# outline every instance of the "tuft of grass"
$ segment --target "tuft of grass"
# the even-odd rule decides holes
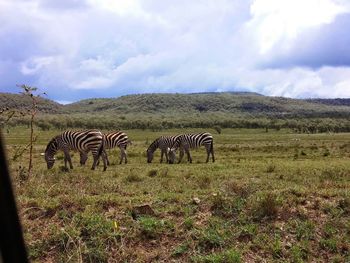
[[[308,253],[309,253],[307,246],[307,244],[303,245],[293,245],[290,250],[291,260],[294,263],[302,263],[306,261],[307,261],[308,257]]]
[[[193,257],[192,260],[193,262],[200,263],[241,263],[241,257],[240,253],[233,249],[229,249],[231,250],[222,251],[224,252],[214,253],[209,255],[201,256],[203,255]]]
[[[271,244],[270,247],[270,249],[274,258],[279,259],[277,258],[281,258],[283,257],[283,253],[282,244],[280,238],[275,238]]]
[[[319,241],[319,245],[321,249],[331,252],[335,253],[336,251],[337,253],[337,241],[333,238],[323,238]]]
[[[158,170],[154,169],[151,170],[147,172],[147,176],[151,177],[155,177],[158,173]]]
[[[203,230],[197,230],[196,237],[197,238],[199,247],[206,250],[210,250],[215,248],[222,247],[225,243],[225,234],[220,231],[219,232],[218,226],[209,226],[209,227]]]
[[[185,254],[190,248],[189,244],[186,242],[182,244],[181,244],[174,249],[171,255],[173,256],[171,257],[179,257]]]
[[[197,178],[198,186],[201,188],[208,188],[210,186],[212,179],[212,178],[207,175],[203,175],[205,176],[200,176]]]
[[[245,184],[239,183],[236,181],[235,181],[232,180],[225,183],[225,189],[228,194],[232,194],[232,193],[242,198],[248,198],[251,193],[253,192],[251,186]]]
[[[183,224],[184,228],[188,230],[192,229],[194,226],[194,221],[191,217],[187,217],[184,221]]]
[[[237,216],[241,211],[242,210],[245,203],[245,200],[239,197],[229,197],[219,193],[220,194],[213,195],[211,199],[211,210],[213,215],[224,217],[230,217]]]
[[[256,219],[269,218],[275,218],[278,214],[280,206],[280,205],[275,194],[271,193],[265,194],[262,198],[258,199],[253,208],[253,215]]]
[[[348,197],[340,199],[338,203],[338,207],[344,211],[344,213],[349,215],[350,213],[350,197]]]
[[[308,220],[304,221],[306,222],[298,222],[297,226],[296,227],[296,236],[298,240],[302,240],[300,239],[306,240],[310,240],[314,237],[315,227],[314,223],[312,221]]]
[[[256,237],[256,235],[258,231],[258,226],[255,224],[248,224],[240,227],[239,240],[241,241],[245,241],[252,240],[255,235]]]
[[[130,183],[135,182],[139,182],[143,181],[143,179],[140,175],[133,173],[128,174],[125,178],[125,181]]]
[[[169,169],[167,168],[163,169],[161,169],[160,174],[161,177],[168,177],[169,175]]]
[[[276,167],[275,164],[271,163],[267,165],[266,170],[267,173],[271,173],[275,171]]]
[[[325,157],[330,156],[330,150],[327,148],[326,147],[323,153],[324,158]]]
[[[163,232],[165,228],[165,224],[164,220],[160,220],[153,217],[147,217],[141,217],[138,219],[139,227],[140,232],[142,237],[148,239],[155,239],[160,236]]]

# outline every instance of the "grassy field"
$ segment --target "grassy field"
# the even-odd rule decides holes
[[[194,163],[171,164],[159,164],[159,151],[152,164],[147,164],[145,151],[149,144],[160,135],[197,131],[196,129],[155,132],[135,130],[126,131],[133,143],[128,149],[129,161],[128,165],[119,165],[119,150],[112,150],[109,155],[112,164],[105,173],[100,165],[94,172],[90,170],[92,157],[84,168],[79,165],[77,152],[73,157],[74,169],[67,172],[63,170],[63,154],[58,154],[54,168],[48,171],[44,160],[40,153],[44,151],[47,143],[58,131],[39,132],[35,150],[34,175],[27,179],[22,167],[27,165],[26,156],[15,156],[19,146],[25,145],[29,130],[15,127],[5,134],[9,162],[28,249],[32,262],[346,262],[350,262],[350,134],[293,134],[286,130],[267,132],[263,130],[236,130],[224,129],[220,135],[213,131],[216,162],[205,164],[205,148],[192,150]]]

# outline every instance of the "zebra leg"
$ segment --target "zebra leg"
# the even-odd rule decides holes
[[[125,159],[125,164],[127,164],[127,151],[125,147],[124,152],[124,159],[125,157],[124,161]]]
[[[68,150],[66,149],[62,150],[64,151],[65,158],[64,159],[65,164],[65,168],[68,169],[67,166],[67,161],[69,162],[70,168],[71,169],[73,169],[73,167],[70,155]]]
[[[120,163],[118,164],[122,164],[124,157],[125,159],[125,164],[126,162],[126,156],[125,149],[121,147],[120,146],[120,151],[121,155],[120,158]]]
[[[210,151],[211,149],[212,161],[215,162],[214,152],[213,145],[213,141],[211,144],[211,147]]]
[[[209,161],[209,159],[211,151],[211,145],[205,145],[206,151],[207,152],[207,156],[206,163],[210,162]]]
[[[85,165],[86,162],[88,158],[88,152],[80,152],[80,162],[81,166]]]
[[[165,152],[166,162],[167,163],[169,163],[169,159],[167,150],[163,151]]]
[[[109,167],[110,164],[107,153],[104,149],[103,151],[103,155],[105,156],[106,163]],[[102,156],[102,158],[103,158],[103,157]]]
[[[163,149],[161,149],[161,156],[160,163],[164,162],[163,161],[163,156],[166,151]],[[166,159],[168,159],[167,157]]]
[[[79,154],[80,154],[80,165],[83,166],[84,165],[83,161],[84,157],[84,155],[81,151]]]
[[[184,152],[181,148],[180,150],[179,159],[178,163],[181,163],[182,160],[184,155]]]
[[[187,148],[185,148],[185,149],[188,159],[189,162],[192,163],[192,160],[189,149]]]
[[[107,167],[107,163],[109,163],[107,155],[105,152],[105,151],[103,152],[106,154],[102,154],[102,159],[104,167],[103,171],[106,171]]]

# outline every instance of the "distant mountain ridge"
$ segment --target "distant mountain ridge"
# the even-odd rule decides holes
[[[192,114],[218,112],[240,117],[249,116],[267,116],[283,118],[284,117],[350,117],[350,99],[294,99],[282,97],[271,97],[262,95],[257,93],[243,92],[210,92],[208,93],[193,93],[187,94],[159,93],[145,94],[127,95],[116,98],[99,98],[85,99],[71,104],[63,105],[48,99],[40,98],[38,103],[39,111],[48,114],[84,114],[88,113],[95,114],[105,113],[114,114],[173,114]],[[0,93],[0,109],[5,107],[21,109],[30,106],[30,98],[24,96],[19,94]]]

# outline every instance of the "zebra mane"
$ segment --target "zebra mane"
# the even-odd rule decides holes
[[[57,145],[57,136],[53,138],[52,138],[49,143],[48,143],[46,148],[45,151],[46,152],[53,146],[55,146],[56,149],[57,147],[56,143]]]
[[[154,152],[158,147],[160,138],[158,138],[152,142],[148,148],[147,151],[148,153],[149,151]]]

